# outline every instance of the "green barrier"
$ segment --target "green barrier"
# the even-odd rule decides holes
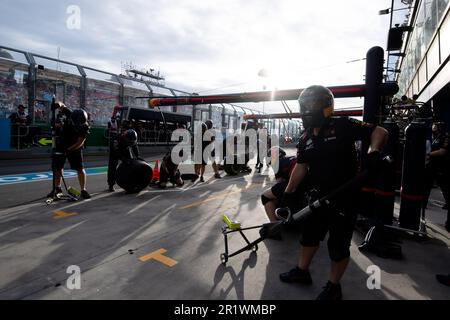
[[[108,140],[105,136],[105,131],[107,130],[103,127],[93,127],[90,129],[90,133],[85,144],[87,146],[95,147],[108,146]]]
[[[108,140],[105,136],[106,127],[91,127],[90,129],[90,133],[87,138],[87,140],[85,144],[85,146],[94,147],[107,147],[108,145]],[[36,123],[35,126],[39,128],[40,128],[41,134],[39,138],[40,139],[47,139],[51,138],[51,128],[49,124]]]

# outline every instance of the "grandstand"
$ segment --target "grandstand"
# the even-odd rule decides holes
[[[0,46],[0,119],[8,118],[11,113],[15,112],[19,103],[28,106],[28,114],[31,120],[31,125],[43,128],[43,132],[48,131],[50,115],[50,106],[53,95],[71,108],[83,108],[88,112],[94,136],[90,141],[96,145],[106,145],[104,132],[111,115],[114,105],[136,108],[148,109],[147,100],[138,97],[155,96],[184,96],[192,94],[139,78],[132,78],[126,75],[112,73],[81,65],[74,62],[65,61],[8,47]],[[193,117],[195,122],[212,119],[218,128],[224,130],[235,130],[240,128],[244,114],[259,114],[263,113],[241,105],[212,105],[182,106],[166,107],[165,111]],[[285,136],[291,136],[298,132],[299,122],[291,120],[266,120],[266,127],[273,133],[279,133],[282,129]]]

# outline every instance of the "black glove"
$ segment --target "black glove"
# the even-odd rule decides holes
[[[285,192],[282,197],[279,207],[281,208],[285,208],[286,207],[291,208],[295,207],[299,200],[298,199],[296,194],[294,193],[289,193]]]
[[[366,160],[367,158],[367,165],[368,177],[369,181],[374,182],[376,179],[383,162],[381,154],[379,151],[375,151],[368,154]]]
[[[375,151],[370,153],[367,155],[367,167],[368,171],[372,173],[375,172],[375,173],[381,168],[382,162],[382,157],[380,152],[379,151]]]
[[[132,161],[133,160],[128,158],[127,158],[120,159],[123,161],[121,162],[127,165],[131,165]]]

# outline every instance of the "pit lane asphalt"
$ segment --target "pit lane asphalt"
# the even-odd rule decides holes
[[[296,264],[298,249],[298,234],[292,231],[283,233],[283,241],[267,240],[260,244],[257,254],[246,252],[230,259],[226,266],[221,264],[219,255],[224,252],[221,215],[226,214],[232,219],[240,220],[244,226],[258,225],[267,222],[260,200],[261,191],[274,183],[273,173],[253,174],[215,180],[208,169],[205,183],[188,183],[181,189],[148,189],[136,195],[130,195],[120,190],[115,193],[105,193],[105,174],[88,177],[89,190],[95,195],[92,200],[70,203],[61,201],[47,207],[42,201],[30,201],[30,196],[38,197],[46,193],[52,185],[47,181],[0,187],[0,196],[9,193],[14,204],[0,210],[0,299],[315,299],[327,279],[329,261],[325,243],[320,249],[311,267],[314,284],[310,287],[281,283],[278,278],[279,273],[287,271]],[[352,258],[347,272],[342,282],[345,299],[450,299],[450,290],[435,281],[435,273],[448,273],[450,266],[449,242],[438,225],[436,231],[429,229],[430,239],[421,242],[403,239],[404,259],[399,261],[383,259],[371,254],[363,255],[356,248],[363,236],[355,231],[351,249]],[[381,290],[369,290],[366,285],[369,275],[365,272],[371,264],[381,267]],[[68,290],[67,283],[71,275],[66,269],[73,264],[81,268],[81,289]],[[244,243],[237,233],[230,236],[230,250],[239,249]],[[258,236],[257,231],[246,233],[252,240]],[[437,207],[432,207],[436,215],[443,215]],[[189,172],[192,168],[184,165],[182,172]],[[150,258],[152,253],[161,259]]]

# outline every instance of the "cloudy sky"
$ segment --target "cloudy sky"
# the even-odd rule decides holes
[[[192,92],[209,93],[247,91],[251,90],[300,88],[313,84],[340,85],[363,83],[365,61],[346,63],[364,58],[368,49],[377,45],[385,48],[389,21],[389,15],[379,16],[378,11],[389,7],[391,0],[323,0],[319,1],[283,0],[127,0],[68,1],[64,0],[2,0],[0,6],[0,44],[55,57],[60,46],[60,58],[116,73],[121,72],[121,61],[131,61],[140,67],[159,69],[166,76],[166,85]],[[81,11],[81,29],[69,29],[66,24],[71,17],[66,10],[71,5],[77,5]],[[261,70],[266,70],[267,77],[258,76]],[[363,103],[352,100],[348,105]]]

